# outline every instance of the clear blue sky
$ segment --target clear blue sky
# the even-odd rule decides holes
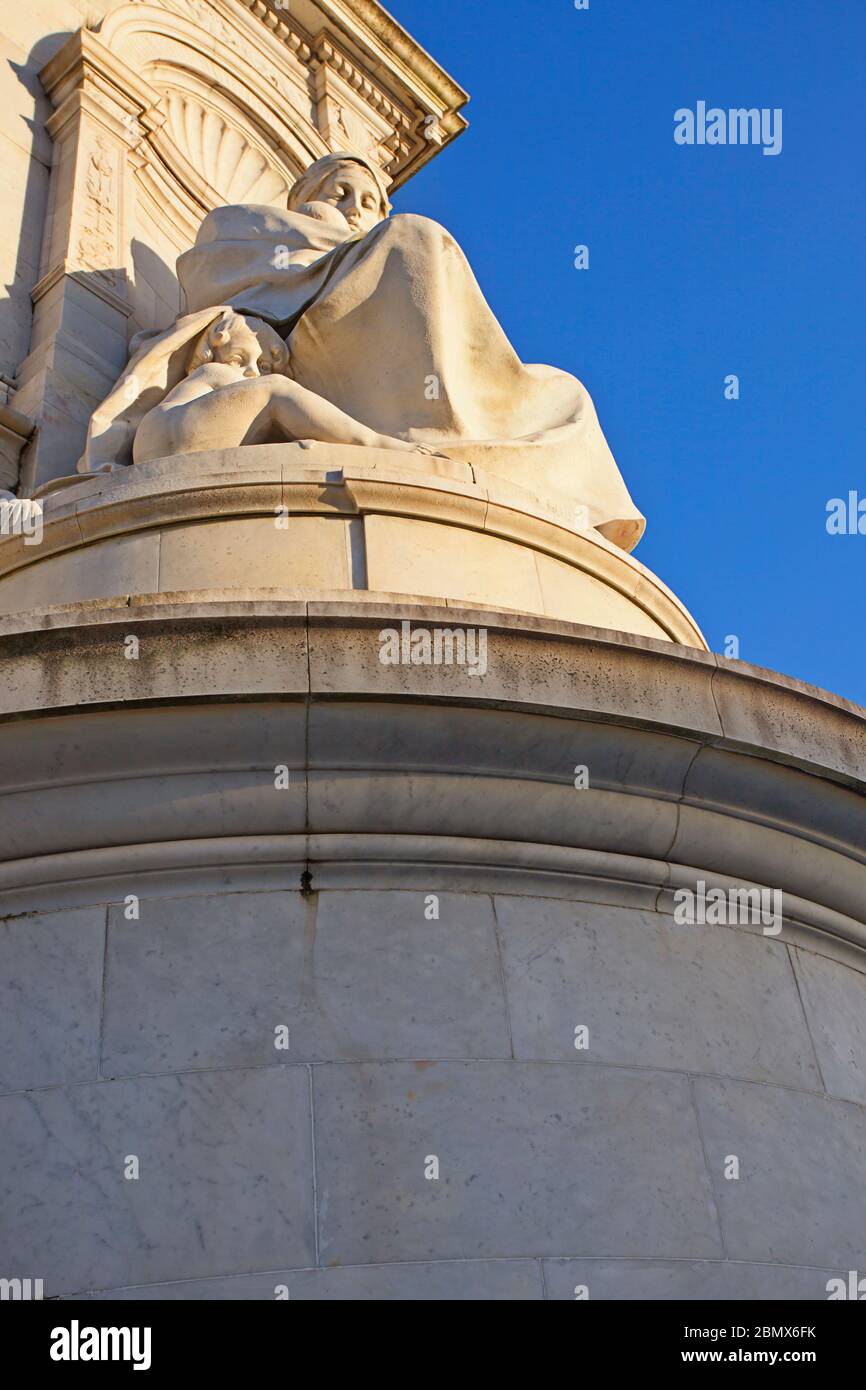
[[[590,0],[589,11],[576,11],[572,0],[388,0],[387,8],[470,93],[469,130],[396,195],[395,210],[421,212],[446,224],[464,248],[489,301],[524,361],[555,363],[580,377],[593,395],[609,443],[649,528],[635,554],[680,595],[717,651],[735,633],[742,659],[782,671],[866,704],[866,535],[829,536],[826,501],[854,490],[866,499],[866,271],[866,0]],[[775,158],[752,146],[677,146],[673,138],[675,109],[707,106],[783,108],[783,149]],[[575,271],[573,247],[590,246],[590,270]],[[727,374],[740,376],[740,400],[723,397]]]

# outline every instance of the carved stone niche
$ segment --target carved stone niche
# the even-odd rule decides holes
[[[88,419],[125,366],[131,333],[166,326],[182,309],[174,268],[177,256],[191,245],[204,214],[224,203],[255,202],[284,206],[290,184],[309,163],[332,150],[353,147],[376,159],[395,188],[463,129],[465,94],[373,0],[292,0],[291,8],[258,0],[167,0],[121,5],[95,31],[79,29],[39,74],[54,109],[47,128],[55,147],[40,280],[33,291],[34,313],[30,353],[18,372],[14,407],[39,425],[25,454],[21,489],[26,493],[73,470],[83,445]]]

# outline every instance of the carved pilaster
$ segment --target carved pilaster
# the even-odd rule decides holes
[[[51,477],[70,472],[85,437],[88,418],[110,388],[127,359],[129,237],[126,224],[130,195],[130,158],[149,130],[165,119],[157,109],[158,95],[86,29],[73,35],[39,75],[55,109],[46,126],[55,144],[49,201],[42,252],[41,277],[33,291],[34,312],[31,351],[19,371],[15,406],[38,420],[40,431],[28,458],[24,486],[28,492]]]

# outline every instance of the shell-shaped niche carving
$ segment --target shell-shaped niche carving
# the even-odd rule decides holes
[[[222,114],[195,95],[175,89],[165,92],[167,134],[195,170],[226,203],[285,204],[289,185],[285,177],[241,129],[227,121]]]

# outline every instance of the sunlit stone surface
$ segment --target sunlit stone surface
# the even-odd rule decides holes
[[[866,728],[862,709],[785,677],[712,654],[687,609],[631,552],[643,528],[583,386],[565,372],[519,363],[448,231],[412,214],[388,218],[389,193],[462,130],[464,92],[374,3],[304,7],[311,21],[218,0],[109,5],[8,6],[0,124],[9,186],[4,255],[20,265],[2,323],[7,399],[0,421],[0,485],[41,503],[32,529],[0,538],[0,1276],[43,1279],[46,1297],[132,1299],[826,1299],[827,1280],[863,1264],[866,1136]]]

